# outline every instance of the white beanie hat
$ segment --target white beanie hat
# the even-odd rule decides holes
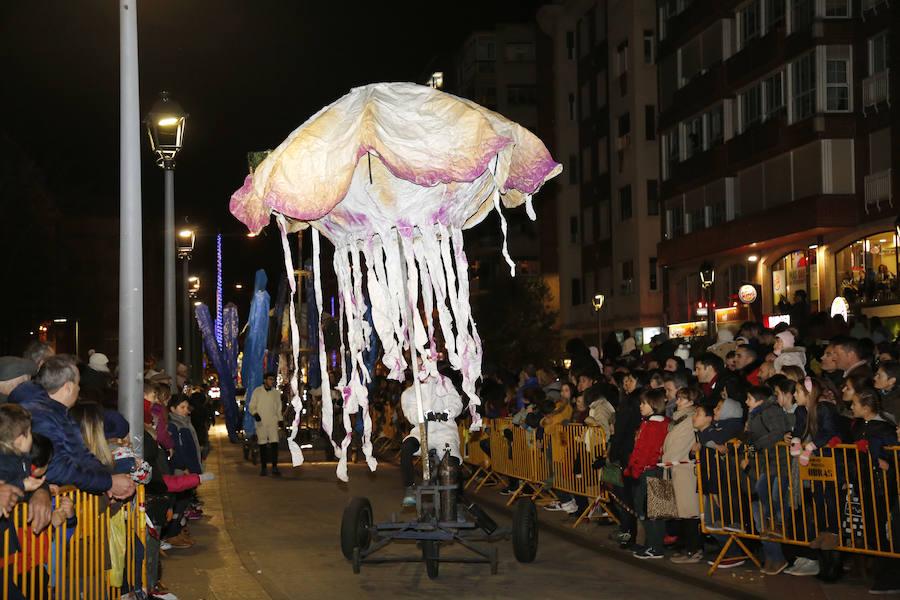
[[[783,343],[783,348],[790,348],[794,347],[795,342],[795,338],[793,334],[789,331],[784,331],[776,335],[776,337],[781,339]]]
[[[94,370],[100,372],[109,373],[108,362],[108,357],[102,353],[95,352],[90,355],[88,366]]]

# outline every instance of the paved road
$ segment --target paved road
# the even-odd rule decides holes
[[[333,464],[307,464],[295,470],[283,463],[283,478],[259,477],[257,469],[242,459],[239,448],[223,441],[223,431],[214,430],[216,440],[209,467],[219,478],[201,490],[208,518],[193,522],[191,530],[200,543],[189,550],[172,550],[164,561],[164,580],[182,600],[197,600],[331,598],[529,598],[652,598],[664,593],[669,600],[719,598],[724,596],[601,555],[543,531],[536,561],[528,565],[516,563],[510,542],[497,542],[500,554],[499,574],[491,576],[487,565],[441,563],[439,579],[428,580],[423,563],[364,565],[361,573],[355,576],[339,548],[340,519],[344,507],[352,495],[366,496],[371,500],[376,520],[388,520],[399,507],[400,483],[398,468],[388,464],[380,465],[376,474],[370,474],[364,466],[351,466],[349,485],[336,481]],[[511,525],[505,515],[492,509],[491,514],[501,525]],[[400,554],[419,553],[413,545],[393,550]],[[457,545],[442,552],[466,553]]]

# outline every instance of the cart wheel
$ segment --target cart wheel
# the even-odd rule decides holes
[[[490,571],[491,575],[495,575],[498,573],[499,555],[498,549],[495,547],[491,548],[490,565]]]
[[[369,547],[371,540],[372,511],[370,503],[367,498],[353,497],[345,510],[342,517],[341,530],[341,548],[345,558],[352,561],[355,549],[364,550]]]
[[[359,574],[360,570],[360,551],[359,547],[354,547],[352,555],[352,568],[354,574]]]
[[[519,499],[516,505],[516,510],[513,522],[512,540],[515,557],[519,562],[526,563],[532,562],[535,558],[538,544],[538,531],[537,512],[532,499]]]
[[[424,562],[425,562],[427,574],[430,579],[435,579],[438,577],[439,565],[439,542],[435,540],[422,540],[422,553]]]

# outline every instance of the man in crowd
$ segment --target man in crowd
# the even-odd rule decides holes
[[[19,404],[30,411],[32,416],[32,431],[48,438],[53,445],[54,453],[46,473],[46,482],[58,485],[74,485],[82,490],[94,493],[106,493],[114,498],[123,499],[130,497],[135,491],[134,483],[128,474],[111,475],[107,468],[85,447],[78,424],[68,415],[69,410],[76,402],[80,388],[80,376],[74,359],[65,355],[54,355],[46,359],[32,382],[21,383],[10,396],[10,402]]]
[[[38,340],[29,343],[22,357],[29,360],[36,364],[35,371],[40,368],[45,360],[51,356],[55,355],[55,350],[52,344],[46,341]]]
[[[9,395],[14,389],[31,378],[37,370],[35,363],[28,359],[11,356],[0,357],[0,404],[7,403]]]
[[[267,462],[271,462],[273,476],[281,476],[277,462],[278,456],[279,428],[283,420],[282,409],[281,392],[276,386],[276,375],[270,372],[265,374],[262,386],[258,387],[252,392],[249,409],[255,420],[257,442],[259,446],[261,467],[260,476],[267,476]]]
[[[759,385],[759,353],[757,348],[749,344],[743,344],[735,350],[735,371],[743,375],[751,386]]]
[[[839,336],[834,338],[828,348],[834,356],[837,368],[843,370],[843,379],[846,380],[852,374],[865,374],[870,378],[874,378],[874,374],[868,361],[863,356],[859,340],[848,336]]]

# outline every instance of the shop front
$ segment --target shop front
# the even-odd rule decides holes
[[[852,308],[886,304],[895,304],[900,302],[900,294],[898,288],[898,265],[897,238],[895,232],[879,232],[857,240],[835,252],[835,266],[836,288],[841,296],[845,298]]]

